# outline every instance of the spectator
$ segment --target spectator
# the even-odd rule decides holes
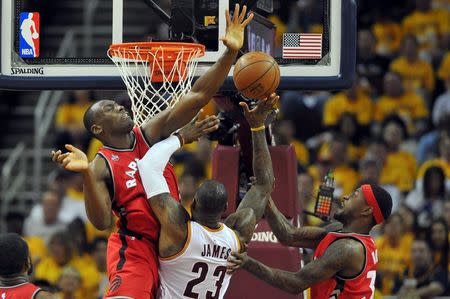
[[[344,113],[351,113],[355,115],[360,126],[368,126],[373,119],[373,105],[371,99],[366,93],[362,91],[362,87],[360,84],[360,79],[357,79],[349,90],[339,93],[329,98],[329,100],[325,103],[323,115],[323,125],[327,127],[332,127],[337,125],[339,120]]]
[[[374,159],[370,158],[370,159],[361,160],[359,167],[359,175],[361,179],[359,185],[366,184],[375,184],[379,185],[385,189],[391,196],[392,200],[392,212],[397,211],[401,203],[403,198],[402,194],[398,188],[394,185],[380,185],[379,181],[381,173],[381,167],[382,167],[380,163]]]
[[[403,140],[407,137],[407,130],[404,123],[400,117],[393,115],[385,119],[382,126],[382,135],[388,149],[387,161],[390,163],[392,168],[400,169],[404,172],[402,176],[397,176],[398,180],[391,178],[391,180],[385,176],[381,183],[384,184],[394,184],[403,192],[409,191],[413,188],[417,169],[415,157],[410,153],[401,149],[401,145],[403,144]]]
[[[448,227],[450,227],[450,200],[446,200],[444,203],[444,216]],[[450,239],[450,235],[449,233],[449,237]]]
[[[426,121],[425,119],[428,115],[428,110],[422,97],[416,94],[408,92],[403,88],[401,76],[397,73],[389,72],[384,77],[384,94],[379,98],[375,108],[375,120],[381,122],[392,114],[397,114],[404,120],[408,128],[408,132],[419,135],[426,128]]]
[[[185,173],[179,177],[179,188],[180,196],[182,203],[186,210],[190,213],[190,207],[193,201],[196,191],[199,182],[195,176],[189,173]]]
[[[107,248],[107,238],[97,237],[92,243],[92,256],[94,260],[97,270],[101,277],[97,294],[98,294],[98,299],[101,299],[106,292],[108,287],[108,281],[106,264]]]
[[[426,241],[422,240],[416,240],[412,243],[411,250],[411,266],[402,274],[398,276],[395,281],[394,293],[398,294],[399,298],[432,298],[444,294],[445,288],[447,286],[446,271],[440,266],[434,268],[431,250]]]
[[[446,179],[446,189],[450,190],[450,137],[449,132],[442,131],[440,132],[438,144],[439,150],[439,157],[425,162],[419,169],[417,177],[417,181],[416,183],[420,188],[422,183],[422,179],[427,169],[431,167],[436,166],[442,168],[444,172]]]
[[[445,81],[449,80],[450,76],[450,51],[449,49],[442,60],[440,67],[437,74],[439,79],[443,81]]]
[[[403,19],[402,27],[405,34],[411,34],[415,36],[419,42],[421,53],[425,56],[435,56],[440,44],[440,39],[445,39],[449,32],[448,14],[442,14],[440,11],[432,10],[431,5],[431,0],[415,0],[416,6],[414,11]]]
[[[297,159],[297,160],[301,165],[305,166],[309,164],[309,154],[308,150],[304,144],[295,138],[295,129],[294,124],[292,120],[281,120],[274,123],[273,128],[273,132],[275,140],[275,145],[291,145],[294,147]]]
[[[391,70],[400,74],[403,80],[403,85],[406,91],[416,93],[422,94],[426,96],[431,95],[435,86],[434,74],[432,66],[427,62],[419,58],[418,51],[418,43],[414,35],[408,35],[403,38],[401,56],[393,61],[390,66]]]
[[[398,275],[404,272],[407,267],[409,262],[410,240],[403,237],[404,229],[403,218],[397,213],[393,213],[385,222],[383,226],[383,234],[376,239],[377,250],[378,254],[378,261],[377,272],[380,276],[381,280],[381,291],[383,295],[391,295],[394,287],[394,278]]]
[[[58,232],[53,235],[48,243],[49,251],[49,256],[42,259],[40,263],[36,267],[36,279],[45,280],[54,285],[56,285],[63,269],[67,266],[71,266],[75,268],[80,272],[82,280],[82,286],[77,293],[80,298],[89,299],[96,299],[96,293],[101,277],[93,265],[86,263],[81,259],[74,257],[73,244],[69,235],[65,232]]]
[[[60,299],[84,299],[80,295],[81,282],[82,282],[80,273],[75,267],[65,266],[62,270],[57,283],[58,287],[60,290],[59,295],[58,293]]]
[[[450,131],[450,109],[446,115],[439,116],[439,121],[436,125],[436,129],[422,136],[419,141],[416,151],[416,160],[419,165],[423,164],[424,162],[428,160],[437,158],[439,155],[439,138],[441,134],[448,134]],[[446,110],[445,108],[441,108],[442,110]],[[450,98],[445,100],[450,101]]]
[[[403,236],[408,240],[409,244],[412,244],[412,242],[415,238],[417,229],[417,217],[414,211],[410,208],[404,204],[403,204],[399,207],[398,212],[398,214],[402,217],[404,226],[404,231]]]
[[[437,126],[439,123],[444,122],[449,122],[450,116],[450,76],[447,76],[449,77],[445,80],[446,92],[442,94],[438,97],[437,98],[434,104],[432,112],[432,118],[433,124]]]
[[[315,198],[314,185],[314,181],[312,176],[305,172],[303,173],[299,173],[297,177],[297,186],[298,192],[299,206],[304,210],[310,211],[314,211],[315,205]],[[301,215],[302,221],[303,219],[302,225],[312,225],[316,226],[322,223],[322,222],[319,218],[307,215]]]
[[[330,169],[333,170],[336,185],[335,196],[339,197],[348,194],[350,194],[355,187],[358,181],[357,172],[348,165],[348,141],[344,138],[338,135],[335,135],[330,144],[329,151],[324,151],[319,156],[319,160],[323,163],[329,161],[329,166],[326,171]],[[319,174],[321,172],[317,166],[311,166],[308,171],[314,179],[315,183],[314,185],[318,187],[324,176]]]
[[[433,253],[433,259],[435,266],[442,266],[444,270],[450,267],[449,252],[449,229],[447,224],[444,218],[437,218],[432,221],[427,234],[428,242]]]
[[[64,103],[57,108],[56,115],[56,121],[55,125],[58,133],[55,146],[59,149],[64,149],[65,144],[72,144],[80,148],[85,149],[87,148],[90,138],[89,134],[86,134],[83,122],[83,117],[86,110],[92,103],[93,95],[88,91],[83,90],[73,91],[72,97],[68,103]]]
[[[414,210],[418,215],[418,225],[422,228],[427,228],[431,223],[432,219],[442,216],[443,208],[443,204],[447,196],[447,193],[445,187],[445,177],[443,169],[440,167],[429,167],[427,170],[423,178],[423,184],[417,185],[419,186],[406,197],[406,204]]]
[[[44,192],[42,196],[41,203],[34,207],[37,211],[33,213],[25,220],[24,229],[24,236],[29,237],[36,237],[41,238],[47,242],[50,236],[57,232],[65,229],[65,224],[61,221],[59,213],[60,213],[61,203],[62,200],[59,194],[55,191],[47,190],[49,191]]]
[[[376,50],[377,54],[383,56],[390,57],[394,56],[397,52],[399,50],[402,38],[402,29],[400,25],[391,18],[389,14],[382,13],[378,13],[377,21],[372,27],[372,31],[375,36],[377,41]]]
[[[377,96],[382,92],[382,82],[384,73],[388,70],[389,64],[389,59],[386,58],[377,54],[376,49],[376,38],[370,30],[365,29],[358,31],[358,36],[357,45],[358,45],[356,69],[359,77],[367,83],[371,85],[370,90],[371,94]]]

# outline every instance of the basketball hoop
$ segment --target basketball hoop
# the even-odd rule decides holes
[[[149,119],[160,112],[175,105],[181,97],[191,89],[191,85],[198,62],[198,58],[203,56],[205,52],[205,46],[193,43],[163,42],[141,42],[137,43],[131,43],[115,44],[111,45],[107,53],[110,58],[118,68],[121,76],[127,88],[128,94],[132,103],[132,110],[135,124],[139,126],[143,125]]]

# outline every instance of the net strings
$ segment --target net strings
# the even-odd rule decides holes
[[[142,126],[155,115],[164,110],[172,107],[192,88],[192,82],[198,63],[198,58],[200,55],[200,50],[188,48],[181,48],[174,61],[166,62],[164,59],[164,49],[161,45],[156,51],[143,51],[136,45],[134,51],[126,49],[109,50],[108,55],[118,68],[121,76],[127,88],[127,92],[132,103],[131,107],[134,121],[137,126]],[[152,78],[154,73],[160,73],[163,78],[163,82],[159,83],[152,82]],[[153,59],[147,59],[150,54]]]

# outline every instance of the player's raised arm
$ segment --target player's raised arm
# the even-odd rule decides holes
[[[173,199],[170,194],[168,186],[163,174],[164,169],[173,153],[177,150],[184,144],[190,143],[202,136],[217,129],[220,120],[215,116],[211,116],[201,121],[197,121],[198,115],[187,125],[181,129],[179,133],[155,144],[151,148],[137,163],[144,188],[153,211],[161,224],[161,228],[159,242],[159,252],[160,256],[165,257],[178,253],[184,245],[187,235],[187,223],[189,217],[183,206]]]
[[[89,164],[86,155],[79,149],[71,145],[66,145],[66,149],[70,151],[63,154],[60,150],[56,151],[52,151],[52,160],[63,167],[64,169],[81,173],[83,176],[83,184],[85,199],[85,207],[88,218],[97,229],[104,230],[110,227],[112,219],[111,214],[111,200],[105,181],[109,174],[105,160],[98,156]]]
[[[272,199],[270,199],[266,209],[265,216],[272,230],[279,241],[281,243],[287,246],[306,248],[315,248],[326,235],[328,230],[318,227],[297,227],[287,220],[285,216],[279,211]]]
[[[265,121],[268,115],[273,111],[275,104],[280,97],[275,94],[271,94],[267,99],[260,101],[254,109],[250,110],[246,103],[240,103],[244,110],[245,116],[251,128],[252,133],[253,153],[253,170],[255,178],[255,182],[246,194],[238,207],[237,211],[228,217],[225,223],[231,228],[235,229],[238,233],[240,238],[244,243],[248,243],[254,230],[256,224],[262,217],[266,206],[274,185],[274,177],[272,163],[266,139],[265,130]]]
[[[240,6],[236,3],[233,19],[227,9],[226,14],[226,18],[227,24],[225,37],[221,38],[227,49],[220,59],[203,74],[195,83],[190,91],[180,99],[180,100],[172,109],[168,109],[160,113],[147,122],[143,127],[144,131],[148,138],[153,143],[157,142],[161,139],[166,137],[189,122],[198,112],[201,108],[205,106],[219,90],[227,76],[236,58],[238,52],[243,45],[244,37],[244,30],[253,18],[253,13],[246,19],[246,13],[247,9],[245,5],[240,12]]]
[[[298,294],[317,283],[331,278],[336,275],[340,275],[344,277],[351,277],[361,272],[364,265],[364,261],[365,257],[363,245],[357,241],[349,239],[340,239],[329,246],[321,257],[312,261],[305,266],[297,273],[271,268],[252,258],[248,257],[246,253],[233,253],[229,259],[228,272],[232,273],[241,267],[262,280],[277,288],[293,294]]]

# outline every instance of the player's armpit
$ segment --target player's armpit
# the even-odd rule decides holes
[[[279,241],[283,244],[287,246],[306,248],[315,248],[326,235],[328,233],[325,229],[317,227],[301,227],[299,228],[295,226],[289,221],[286,218],[278,209],[272,199],[270,199],[266,209],[265,215],[272,230]]]
[[[238,211],[228,216],[226,220],[225,219],[225,224],[236,232],[242,245],[242,248],[245,248],[250,241],[256,226],[256,219],[254,211],[250,208],[245,208]]]

